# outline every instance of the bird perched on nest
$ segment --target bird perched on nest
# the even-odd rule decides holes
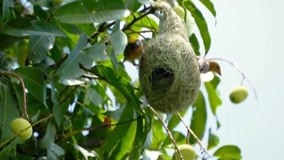
[[[207,59],[204,57],[198,56],[196,57],[199,65],[200,73],[203,73],[204,74],[210,71],[211,71],[220,75],[221,77],[221,68],[219,64],[215,61],[209,60],[211,59]]]
[[[128,39],[128,43],[124,51],[124,61],[122,62],[128,61],[132,63],[134,65],[138,65],[135,62],[135,60],[139,58],[143,53],[143,45],[142,41],[138,39],[135,37],[131,37]]]

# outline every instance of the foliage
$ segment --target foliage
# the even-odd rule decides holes
[[[133,36],[144,38],[155,34],[158,29],[158,23],[147,0],[99,0],[95,1],[83,0],[65,0],[61,3],[57,0],[17,1],[9,0],[2,0],[0,14],[0,108],[0,122],[1,126],[0,135],[0,159],[39,159],[43,158],[52,159],[137,159],[147,156],[145,151],[150,150],[159,152],[162,158],[167,159],[171,157],[169,150],[173,150],[173,145],[163,127],[145,103],[137,80],[130,77],[125,66],[122,62],[123,53],[128,37]],[[214,80],[205,83],[205,90],[200,91],[198,101],[187,111],[193,115],[187,122],[199,138],[204,141],[208,140],[208,149],[214,148],[218,145],[219,139],[210,129],[219,127],[216,110],[222,104],[217,89],[220,79],[215,76]],[[210,50],[211,40],[206,21],[201,11],[193,1],[187,0],[178,0],[179,4],[192,13],[200,33],[195,33],[189,38],[197,54],[201,45],[205,48],[205,55]],[[12,134],[10,127],[11,121],[20,116],[31,119],[34,132],[34,137],[26,141],[22,141]],[[174,130],[181,120],[175,114],[168,116],[167,128],[172,132],[177,144],[182,144],[188,141],[187,137],[184,133]],[[213,155],[220,159],[240,159],[240,151],[237,146],[230,145],[221,147]],[[216,14],[213,3],[209,0],[200,0],[201,4],[211,12],[215,18]],[[216,126],[207,126],[208,116],[216,116]],[[194,145],[198,143],[191,135],[189,141]],[[21,84],[26,88],[24,93]],[[186,111],[180,114],[185,115]],[[202,37],[199,41],[197,37]]]

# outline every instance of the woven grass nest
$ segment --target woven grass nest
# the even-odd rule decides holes
[[[144,48],[144,53],[140,59],[139,68],[139,79],[147,101],[155,110],[165,113],[172,113],[187,108],[195,102],[198,94],[201,81],[199,67],[192,47],[188,39],[185,27],[183,22],[175,13],[170,5],[166,2],[161,0],[153,3],[152,5],[160,11],[160,27],[157,36],[147,42]]]

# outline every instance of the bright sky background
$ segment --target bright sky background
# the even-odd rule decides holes
[[[243,103],[236,105],[230,103],[228,96],[231,88],[240,83],[241,77],[236,70],[226,63],[222,63],[222,82],[219,87],[220,92],[223,100],[223,104],[218,110],[218,115],[222,125],[219,131],[217,132],[220,137],[221,144],[237,144],[242,150],[243,160],[270,160],[283,159],[284,131],[284,108],[283,104],[284,96],[284,75],[282,69],[284,66],[283,60],[284,56],[283,52],[284,40],[284,9],[283,11],[284,2],[280,0],[275,0],[271,1],[267,0],[215,0],[214,2],[217,13],[217,24],[211,28],[212,40],[212,47],[208,56],[211,57],[224,57],[236,63],[245,73],[255,86],[259,97],[259,107],[256,107],[256,101],[251,90],[248,99]]]

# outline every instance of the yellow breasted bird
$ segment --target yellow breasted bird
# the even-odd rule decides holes
[[[135,62],[135,60],[139,58],[143,53],[144,52],[143,48],[143,44],[141,40],[140,40],[135,37],[131,37],[128,39],[128,43],[126,47],[125,46],[124,55],[124,61],[122,62],[128,61],[132,63],[134,65],[138,65]]]
[[[211,71],[220,75],[221,77],[221,68],[219,64],[215,61],[213,61],[209,59],[205,59],[204,57],[198,56],[197,55],[197,60],[199,65],[200,73],[206,73],[210,71]]]

